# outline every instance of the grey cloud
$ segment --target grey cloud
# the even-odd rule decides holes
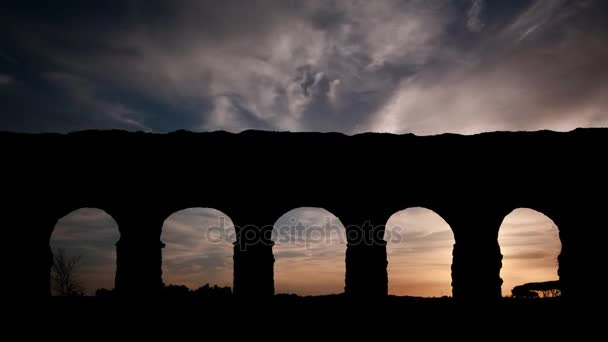
[[[295,251],[287,250],[285,251],[278,251],[273,253],[273,254],[277,259],[284,258],[303,258],[307,257],[307,254],[303,251]]]
[[[12,84],[14,81],[14,80],[11,76],[3,74],[0,73],[0,86],[4,86]]]
[[[431,240],[441,241],[448,240],[454,241],[454,234],[452,230],[445,230],[443,231],[433,232],[428,235],[427,238]]]
[[[468,133],[496,130],[523,130],[544,129],[567,130],[582,126],[600,126],[608,123],[603,111],[607,89],[599,79],[606,76],[608,69],[605,64],[598,62],[608,57],[607,50],[600,42],[604,34],[599,23],[605,18],[591,14],[595,7],[604,5],[597,3],[588,8],[567,8],[569,14],[566,18],[556,15],[564,9],[556,3],[539,1],[514,20],[512,25],[494,32],[486,32],[479,45],[471,49],[453,51],[456,63],[439,73],[434,69],[403,81],[401,87],[378,115],[375,130],[399,132],[408,131],[421,134],[438,133],[437,127],[441,127],[441,131]],[[535,34],[528,33],[525,40],[520,39],[523,34],[531,29]],[[589,21],[582,23],[582,17]]]
[[[524,229],[520,231],[510,232],[508,234],[509,237],[514,238],[530,239],[535,238],[542,238],[546,235],[546,231],[540,231],[537,229],[539,225],[530,224],[521,225],[518,229]],[[556,235],[558,234],[556,229],[555,234]]]
[[[522,260],[537,259],[542,259],[552,255],[544,251],[525,251],[527,252],[523,252],[515,254],[510,254],[504,255],[504,259],[518,259]]]
[[[11,29],[18,31],[22,45],[32,53],[46,58],[65,72],[86,79],[94,79],[99,85],[116,87],[132,96],[160,98],[163,102],[178,106],[198,119],[198,124],[187,128],[208,130],[225,129],[236,131],[248,128],[303,130],[336,130],[349,132],[366,130],[368,117],[383,102],[398,83],[399,75],[390,75],[386,72],[398,64],[416,68],[424,64],[431,54],[446,21],[441,12],[441,5],[421,1],[335,2],[294,2],[274,1],[246,2],[237,1],[213,2],[179,1],[168,8],[166,4],[134,1],[120,17],[119,25],[108,30],[95,26],[100,22],[93,17],[83,30],[74,30],[69,23],[40,23],[48,29],[42,32],[32,29],[34,22],[30,17],[13,24]],[[109,117],[110,124],[132,129],[164,129],[160,127],[152,127],[140,118],[137,110],[122,102],[119,110],[102,101],[100,94],[88,93],[86,101],[94,107],[116,113]],[[84,100],[80,94],[75,99],[72,95],[65,101],[80,103]],[[82,16],[77,23],[92,15],[92,11]],[[68,44],[56,44],[59,37]]]
[[[552,227],[557,231],[557,227],[551,219],[544,215],[534,211],[527,211],[522,214],[518,214],[517,217],[520,219],[517,221],[505,220],[501,226],[501,229],[508,229],[516,231],[523,231],[527,228],[531,228],[536,227],[540,225],[548,225]]]
[[[542,31],[548,26],[558,23],[560,24],[571,15],[576,15],[577,10],[581,7],[587,7],[583,4],[591,5],[591,1],[584,1],[572,4],[568,4],[569,0],[547,0],[543,1],[535,1],[519,16],[512,23],[505,31],[504,34],[510,34],[514,35],[517,42],[532,37]]]
[[[168,249],[163,251],[163,281],[168,284],[185,284],[193,288],[201,285],[207,283],[213,284],[226,285],[231,282],[232,274],[232,253],[231,249],[216,249],[203,250],[197,249],[188,249],[184,251],[178,252]]]
[[[69,214],[65,217],[59,220],[55,227],[50,241],[86,241],[98,244],[109,244],[113,245],[119,238],[119,233],[118,226],[112,217],[103,211],[98,209],[92,209],[88,208],[78,210]]]
[[[478,32],[482,30],[485,26],[481,18],[482,13],[484,5],[484,0],[471,0],[471,4],[470,8],[467,13],[467,28],[474,32]]]
[[[90,81],[74,75],[60,72],[51,72],[44,75],[46,79],[56,87],[63,89],[70,99],[70,104],[75,107],[74,111],[80,111],[82,115],[92,115],[97,124],[87,128],[93,128],[99,125],[105,124],[108,128],[113,127],[121,127],[125,129],[150,131],[150,129],[133,118],[138,115],[130,108],[121,103],[117,103],[103,99],[96,93],[100,90]]]
[[[217,210],[206,208],[193,208],[180,211],[173,214],[166,219],[162,231],[162,240],[167,243],[182,248],[195,248],[204,244],[210,246],[214,245],[225,246],[231,246],[235,239],[235,232],[233,224],[229,217]]]
[[[231,268],[232,265],[229,262],[231,258],[223,254],[215,253],[206,253],[203,255],[193,256],[192,258],[186,259],[177,259],[167,258],[162,266],[165,268],[171,268],[173,273],[184,273],[181,271],[194,269],[206,272],[211,272],[218,269],[227,268]]]
[[[39,112],[52,108],[52,117],[62,120],[34,120],[30,130],[65,130],[107,127],[165,131],[183,122],[192,130],[226,129],[234,132],[246,129],[342,131],[348,133],[371,131],[412,132],[422,134],[449,132],[471,133],[501,129],[569,129],[579,126],[601,126],[608,122],[602,110],[607,92],[602,80],[606,78],[604,32],[606,7],[601,1],[533,1],[513,18],[502,18],[503,26],[486,22],[485,13],[498,4],[490,1],[472,0],[466,8],[453,1],[317,1],[297,2],[275,1],[204,1],[127,1],[124,6],[70,7],[69,11],[80,12],[74,21],[61,21],[60,10],[47,18],[17,11],[17,15],[4,17],[10,45],[0,49],[11,61],[16,59],[4,52],[14,48],[42,60],[42,74],[50,72],[70,77],[51,77],[51,87],[62,94],[58,100],[41,94],[38,100],[52,105],[39,107],[23,104],[34,87],[28,81],[18,95],[5,100],[16,111],[35,117],[44,116]],[[14,120],[3,119],[2,126],[24,130]],[[455,34],[459,31],[474,31],[475,35]],[[105,27],[110,17],[114,25]],[[121,95],[107,97],[107,92]]]

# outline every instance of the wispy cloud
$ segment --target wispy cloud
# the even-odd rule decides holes
[[[543,29],[551,22],[560,11],[567,1],[568,0],[547,0],[543,1],[537,0],[506,29],[506,32],[515,35],[517,41],[523,40],[537,33]]]
[[[180,211],[167,218],[163,226],[161,239],[166,245],[163,251],[163,281],[167,284],[174,284],[185,285],[193,289],[207,284],[222,286],[232,286],[233,264],[232,258],[233,254],[233,243],[235,239],[235,233],[233,224],[229,217],[216,209],[194,208]]]
[[[528,282],[553,280],[558,278],[557,273],[557,258],[561,250],[558,229],[553,221],[541,213],[528,209],[517,209],[505,218],[499,232],[499,242],[503,256],[501,275],[503,282],[503,294],[508,295],[513,287]]]
[[[451,257],[454,238],[450,227],[440,216],[430,210],[422,208],[411,208],[394,214],[387,223],[387,233],[385,237],[387,244],[389,287],[389,294],[404,295],[433,296],[451,295]]]
[[[90,127],[82,127],[85,128],[98,128],[102,125],[109,127],[121,127],[126,129],[137,130],[151,131],[151,129],[140,122],[136,119],[137,113],[122,103],[105,99],[100,95],[96,85],[88,80],[75,75],[62,72],[50,72],[45,74],[45,78],[55,87],[62,88],[70,100],[70,105],[72,106],[83,115],[90,115],[93,121],[89,123]]]
[[[471,5],[467,13],[467,27],[470,31],[477,32],[481,31],[485,26],[482,19],[482,14],[484,6],[484,0],[471,0]]]

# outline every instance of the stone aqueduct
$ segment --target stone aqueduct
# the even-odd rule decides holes
[[[195,133],[180,131],[168,134],[132,133],[117,131],[89,131],[66,134],[0,134],[3,156],[5,229],[11,235],[6,245],[17,282],[12,291],[34,298],[49,296],[49,274],[52,257],[48,242],[58,219],[79,208],[90,207],[103,209],[117,221],[121,236],[117,246],[116,291],[127,296],[151,295],[160,288],[162,258],[160,236],[164,220],[175,211],[195,207],[215,208],[228,215],[236,225],[237,235],[234,252],[234,293],[244,297],[262,297],[274,294],[273,254],[269,231],[278,217],[292,209],[300,207],[321,207],[336,215],[347,229],[348,241],[346,256],[345,293],[354,297],[374,297],[387,295],[387,265],[386,244],[383,238],[384,225],[393,213],[411,207],[425,207],[439,214],[452,228],[455,238],[452,269],[453,297],[464,300],[491,301],[501,297],[500,271],[502,255],[497,241],[498,231],[504,217],[516,208],[532,208],[550,217],[558,225],[562,248],[559,258],[559,274],[564,298],[579,299],[590,295],[604,264],[602,252],[606,226],[606,168],[604,161],[608,139],[608,129],[580,129],[565,133],[548,132],[487,133],[473,136],[447,135],[420,137],[412,135],[366,134],[351,136],[334,133],[287,133],[248,131],[237,134],[223,132]]]

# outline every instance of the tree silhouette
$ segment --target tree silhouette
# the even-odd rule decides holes
[[[59,296],[83,296],[84,289],[78,279],[77,274],[82,259],[82,255],[70,256],[66,253],[65,249],[60,248],[53,251],[53,264],[51,273],[51,277],[55,294]]]
[[[548,281],[542,282],[528,283],[514,287],[512,290],[513,297],[520,298],[553,298],[561,296],[561,286],[559,281]]]
[[[523,285],[515,286],[512,290],[512,296],[515,298],[525,298],[529,299],[532,298],[537,298],[539,297],[538,293],[528,288],[527,283]]]

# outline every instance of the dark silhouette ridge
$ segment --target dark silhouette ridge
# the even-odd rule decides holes
[[[452,270],[453,297],[458,300],[491,302],[501,298],[501,252],[496,238],[503,218],[516,208],[526,207],[544,213],[559,227],[562,249],[559,259],[559,278],[564,300],[589,299],[589,292],[599,281],[604,258],[606,171],[604,159],[608,145],[608,129],[578,129],[571,132],[502,132],[465,136],[450,134],[426,137],[369,133],[351,136],[335,133],[298,133],[247,131],[237,134],[223,132],[193,133],[182,131],[167,134],[133,133],[118,131],[88,131],[65,134],[34,134],[0,133],[0,143],[3,148],[4,202],[4,228],[11,235],[6,245],[14,272],[19,280],[9,292],[15,296],[46,298],[50,292],[49,276],[53,258],[48,242],[58,219],[79,208],[92,207],[106,211],[118,224],[121,236],[117,246],[116,292],[125,297],[157,295],[162,287],[160,235],[164,220],[176,211],[193,207],[215,208],[230,216],[238,233],[234,251],[234,293],[236,297],[263,298],[274,294],[271,230],[276,219],[295,207],[320,207],[336,215],[347,229],[345,292],[348,298],[377,298],[387,296],[387,262],[384,226],[393,213],[411,207],[424,207],[435,211],[450,225],[455,237]],[[288,188],[291,196],[277,196]]]

